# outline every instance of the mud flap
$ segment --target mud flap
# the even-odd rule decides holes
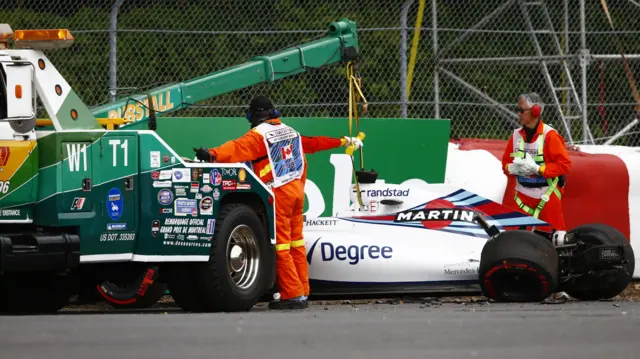
[[[149,288],[155,283],[159,276],[159,270],[158,266],[152,266],[146,270],[134,284],[126,287],[119,287],[107,281],[97,285],[96,288],[103,298],[113,305],[118,306],[133,306],[147,295]]]

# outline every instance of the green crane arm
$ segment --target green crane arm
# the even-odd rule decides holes
[[[159,114],[185,109],[191,105],[217,96],[265,82],[269,83],[304,72],[308,69],[326,66],[343,61],[351,61],[357,58],[359,51],[356,23],[345,18],[329,24],[327,36],[313,41],[265,55],[254,57],[248,62],[175,84],[156,88],[147,93],[130,96],[92,109],[93,115],[97,118],[124,118],[125,120],[142,121],[149,119],[151,115],[150,107]]]

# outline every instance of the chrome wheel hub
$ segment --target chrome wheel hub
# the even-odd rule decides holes
[[[233,283],[238,289],[245,290],[254,285],[258,277],[260,254],[256,237],[252,230],[247,225],[238,225],[232,232],[226,249],[227,265],[229,273]]]

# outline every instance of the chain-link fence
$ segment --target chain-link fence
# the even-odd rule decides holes
[[[368,116],[395,118],[446,118],[452,120],[452,137],[506,138],[515,125],[517,95],[526,92],[538,92],[545,102],[544,119],[563,133],[568,142],[581,142],[584,137],[582,105],[585,96],[590,135],[598,143],[604,143],[635,118],[635,102],[615,40],[620,37],[633,75],[640,72],[640,45],[637,15],[640,11],[640,0],[607,0],[616,31],[612,31],[600,0],[560,0],[550,1],[520,0],[373,0],[351,1],[259,0],[251,1],[223,0],[6,0],[0,4],[0,22],[7,22],[14,28],[69,28],[77,41],[70,50],[51,52],[50,57],[64,76],[91,107],[163,84],[182,81],[247,61],[254,56],[279,50],[326,33],[328,23],[344,17],[357,22],[362,58],[360,65],[366,97],[370,103]],[[251,97],[259,92],[271,96],[285,116],[345,116],[347,112],[347,83],[342,66],[331,66],[291,77],[269,85],[265,84],[217,97],[175,114],[182,116],[242,116]],[[640,146],[639,125],[616,140],[616,144]],[[580,57],[583,37],[589,56]]]

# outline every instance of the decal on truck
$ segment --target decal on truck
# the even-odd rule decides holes
[[[207,220],[200,218],[167,218],[161,227],[157,219],[153,224],[153,229],[156,233],[154,236],[159,233],[163,234],[164,238],[163,245],[168,246],[195,247],[211,247],[211,237],[204,235],[213,233],[213,229],[215,225],[215,220]]]
[[[121,192],[117,188],[113,188],[108,191],[106,205],[107,209],[107,213],[111,220],[118,220],[122,216],[123,210],[123,200]]]
[[[173,201],[173,192],[168,189],[164,189],[159,191],[157,196],[158,202],[162,205],[168,205],[172,203]]]
[[[222,175],[225,176],[230,176],[235,177],[239,174],[237,174],[237,169],[235,168],[222,168],[221,171]]]
[[[71,206],[71,210],[82,210],[83,207],[86,199],[81,197],[75,197]]]
[[[181,198],[177,198],[174,202],[174,212],[176,216],[185,216],[190,215],[196,217],[198,214],[198,205],[196,199]]]
[[[1,147],[0,148],[0,167],[5,167],[7,164],[8,163],[11,152],[11,148],[8,146],[3,146]]]
[[[191,182],[191,173],[189,169],[187,168],[181,168],[177,169],[173,169],[173,176],[172,180],[173,182],[182,183]]]
[[[219,169],[214,169],[210,171],[210,181],[213,186],[218,186],[221,184],[222,180],[222,176],[218,170]]]
[[[145,97],[134,104],[132,103],[127,103],[114,109],[108,110],[107,115],[108,118],[123,118],[128,121],[137,121],[150,116],[150,109],[149,98]],[[151,100],[154,110],[160,112],[168,111],[174,109],[175,105],[171,99],[171,90],[167,90],[151,95]]]
[[[81,171],[85,172],[88,170],[87,143],[67,143],[66,148],[68,157],[69,171],[72,172],[76,172]]]

